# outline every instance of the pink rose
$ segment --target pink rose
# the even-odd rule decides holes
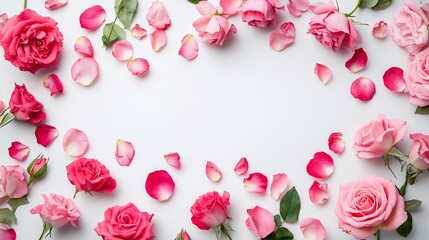
[[[354,137],[354,143],[353,147],[357,152],[357,157],[363,159],[369,159],[382,157],[384,155],[397,143],[404,138],[408,129],[406,122],[407,121],[387,119],[385,115],[379,115],[376,120],[372,120],[357,131]]]
[[[394,184],[388,180],[373,176],[370,176],[350,183],[340,185],[339,192],[339,198],[334,212],[338,218],[339,226],[345,233],[353,235],[357,239],[363,239],[370,238],[374,233],[380,229],[390,231],[397,229],[401,225],[407,220],[407,214],[404,209],[404,201],[402,196],[400,196]]]
[[[66,166],[67,172],[67,176],[70,182],[75,185],[77,190],[79,191],[92,192],[90,191],[99,192],[112,192],[116,187],[116,181],[111,177],[108,169],[101,163],[95,159],[88,159],[83,157],[81,158],[76,158],[73,162]]]
[[[270,26],[276,26],[277,16],[276,9],[284,9],[284,5],[283,7],[277,0],[247,0],[242,4],[241,8],[242,14],[242,18],[243,22],[247,22],[251,26],[260,28],[264,28]]]
[[[25,84],[20,86],[15,83],[15,88],[11,96],[9,104],[10,108],[10,112],[15,116],[17,120],[23,121],[27,121],[31,123],[40,123],[46,119],[46,114],[43,110],[43,104],[36,100],[32,94],[27,91]]]
[[[16,233],[14,229],[9,227],[9,226],[4,225],[0,224],[0,239],[5,240],[16,240]]]
[[[341,46],[343,46],[353,51],[355,50],[356,42],[358,35],[350,18],[349,18],[344,14],[339,12],[334,3],[330,1],[331,2],[325,3],[319,3],[311,7],[311,9],[315,15],[311,18],[309,23],[310,27],[308,33],[314,35],[319,42],[335,51],[339,50]]]
[[[98,226],[94,229],[96,233],[104,239],[109,240],[147,240],[155,238],[155,236],[152,231],[153,224],[151,221],[153,214],[149,214],[146,212],[141,212],[133,203],[129,203],[124,206],[115,206],[107,209],[104,214],[104,221],[98,223]]]
[[[410,55],[407,62],[407,69],[404,73],[404,77],[410,96],[410,102],[415,105],[422,107],[429,105],[429,48],[427,48],[420,52],[415,55]]]
[[[1,165],[0,168],[0,205],[6,202],[10,199],[20,198],[26,195],[28,191],[27,184],[24,173],[26,172],[22,167],[18,165],[9,166],[5,166]]]
[[[32,164],[29,172],[30,176],[41,175],[42,177],[46,171],[47,163],[47,159],[43,157],[35,160]]]
[[[228,216],[227,207],[230,204],[229,201],[230,194],[226,191],[224,191],[221,197],[217,191],[213,191],[200,196],[191,207],[190,212],[191,210],[192,215],[191,220],[194,225],[203,230],[208,230],[217,226],[221,224],[226,220]]]
[[[392,39],[397,45],[405,49],[409,54],[415,54],[419,52],[428,42],[429,7],[429,3],[426,2],[421,4],[418,6],[412,1],[406,0],[402,6],[400,11],[394,14],[393,21],[391,25],[390,32]]]
[[[1,99],[0,102],[0,117],[1,115],[5,109],[5,106],[3,101]]]
[[[69,223],[69,224],[76,228],[80,217],[77,207],[73,200],[62,196],[57,194],[51,193],[49,197],[42,193],[43,200],[44,198],[44,203],[37,206],[30,210],[30,214],[39,214],[43,221],[45,223],[49,224],[53,227],[58,228]]]
[[[274,231],[276,227],[273,214],[269,211],[265,209],[258,206],[254,207],[256,208],[246,210],[248,215],[249,215],[249,217],[246,221],[246,226],[258,239],[262,239],[266,237]]]
[[[429,135],[425,135],[420,133],[416,133],[410,135],[411,140],[413,140],[410,151],[409,156],[410,163],[415,167],[421,170],[424,170],[429,169]]]
[[[28,71],[34,74],[41,68],[46,68],[57,65],[59,59],[59,55],[63,48],[63,36],[57,27],[57,22],[49,17],[43,17],[33,10],[25,9],[19,14],[7,20],[0,33],[0,44],[4,50],[4,58],[23,71]]]

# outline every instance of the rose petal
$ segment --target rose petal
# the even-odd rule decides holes
[[[407,88],[406,83],[404,77],[404,73],[402,69],[398,67],[391,67],[384,73],[383,78],[384,85],[391,91],[394,92],[406,92]]]
[[[330,150],[337,154],[340,154],[344,152],[345,147],[345,143],[342,137],[342,133],[338,132],[335,132],[331,134],[328,139],[328,145]]]
[[[90,57],[82,57],[84,58],[79,58],[73,65],[71,69],[71,71],[72,79],[79,84],[83,86],[89,86],[94,83],[97,78],[99,74],[99,69],[98,64],[94,58]]]
[[[138,58],[130,60],[127,63],[127,68],[132,74],[137,76],[141,76],[148,72],[150,68],[149,62],[146,59],[142,58]]]
[[[283,197],[286,194],[289,183],[289,180],[287,175],[283,173],[281,173],[273,175],[273,179],[270,188],[271,197],[275,200],[277,201]]]
[[[166,10],[162,2],[160,1],[154,1],[151,6],[147,15],[146,14],[146,18],[149,23],[149,25],[160,30],[164,30],[168,28],[171,24],[171,19],[170,19]]]
[[[138,24],[135,24],[133,28],[131,30],[131,35],[136,38],[140,40],[144,38],[147,34],[147,31]]]
[[[217,182],[222,178],[222,173],[218,167],[212,162],[211,161],[207,161],[206,166],[206,170],[205,168],[207,178],[212,181]]]
[[[179,50],[178,54],[188,60],[191,60],[197,57],[199,48],[198,45],[198,43],[195,38],[194,35],[190,34],[188,34],[183,37],[182,42],[181,48]]]
[[[14,229],[12,228],[0,226],[0,239],[5,240],[16,240],[16,233]]]
[[[0,14],[0,32],[8,20],[8,16],[7,13],[2,13],[4,14]]]
[[[240,7],[244,1],[245,0],[220,0],[221,14],[224,15],[232,16],[238,13],[240,9]]]
[[[247,173],[248,169],[248,162],[246,158],[244,157],[239,160],[234,169],[235,174],[239,176],[244,175]]]
[[[315,152],[313,159],[310,160],[306,168],[308,174],[316,178],[323,179],[328,177],[333,173],[334,169],[334,163],[332,157],[328,154],[324,152],[317,152],[316,154]]]
[[[160,51],[166,44],[167,40],[167,36],[164,30],[155,29],[150,35],[152,49],[156,52]]]
[[[130,60],[133,56],[133,46],[129,41],[125,40],[122,40],[115,42],[112,47],[112,54],[117,60],[122,61],[126,61]]]
[[[372,30],[372,35],[376,38],[382,39],[386,38],[388,33],[387,29],[388,29],[387,23],[383,21],[376,22]]]
[[[99,28],[105,20],[107,15],[103,7],[99,5],[95,5],[87,9],[81,14],[79,19],[81,27],[90,30],[95,30]]]
[[[93,47],[90,40],[85,36],[81,36],[76,39],[74,46],[74,50],[78,53],[82,54],[87,57],[93,57],[94,54]]]
[[[116,147],[115,156],[116,160],[120,166],[129,166],[133,159],[135,152],[135,150],[131,142],[128,142],[121,139],[118,139],[116,143]]]
[[[56,128],[52,126],[45,124],[41,124],[36,127],[35,134],[38,145],[39,144],[45,147],[46,147],[52,143],[54,139],[58,136],[58,132]]]
[[[317,76],[323,85],[327,84],[331,79],[332,77],[332,71],[326,66],[322,64],[316,63],[314,70],[314,72]]]
[[[49,10],[53,10],[61,7],[67,4],[68,0],[45,0],[45,8]]]
[[[199,13],[204,16],[213,16],[215,15],[217,10],[216,9],[210,2],[206,1],[200,1],[197,5],[196,3],[196,8]]]
[[[249,176],[243,180],[244,188],[249,192],[259,194],[265,194],[268,183],[268,180],[266,176],[261,173],[255,172],[257,173],[253,173],[249,174]]]
[[[167,154],[164,155],[164,159],[168,162],[167,163],[177,169],[181,168],[180,167],[180,156],[176,151],[175,153],[171,153]]]
[[[366,67],[368,59],[366,52],[361,48],[357,49],[356,49],[353,55],[350,59],[346,61],[345,65],[351,72],[355,73],[360,71]]]
[[[284,50],[287,47],[293,44],[296,34],[296,30],[294,24],[291,22],[285,22],[280,26],[279,30],[275,31],[270,34],[269,42],[270,46],[273,50],[280,51]]]
[[[365,77],[361,77],[357,79],[352,83],[350,91],[353,97],[358,99],[362,101],[368,101],[372,99],[376,92],[375,85],[371,79]]]
[[[28,157],[30,150],[30,149],[28,146],[21,143],[17,141],[13,141],[15,142],[12,142],[10,147],[8,148],[9,156],[14,159],[19,161],[23,161]]]
[[[275,227],[274,217],[272,213],[266,209],[262,208],[263,207],[256,206],[255,208],[251,209],[247,209],[247,213],[250,217],[246,219],[246,226],[252,234],[254,234],[258,239],[262,239],[266,237],[275,230],[276,225]]]
[[[309,189],[309,196],[312,203],[319,205],[326,203],[329,198],[328,192],[327,191],[327,187],[328,187],[327,183],[319,183],[319,182],[315,180],[312,185]]]
[[[83,131],[73,128],[72,128],[68,130],[64,136],[62,144],[64,152],[68,155],[71,156],[75,157],[79,157],[85,154],[85,153],[88,149],[88,145],[89,145],[87,136],[86,135]]]
[[[289,0],[287,4],[286,5],[288,9],[289,13],[296,17],[297,17],[301,16],[303,12],[307,11],[309,8],[309,4],[308,0]]]
[[[326,236],[326,231],[320,220],[313,218],[306,218],[301,220],[300,224],[300,228],[305,240],[324,240]]]
[[[4,110],[5,110],[5,106],[3,101],[1,99],[0,101],[0,114],[1,116]]]
[[[43,79],[43,86],[46,88],[50,89],[50,95],[52,96],[58,93],[60,94],[63,93],[63,86],[61,81],[57,75],[53,73],[49,75]]]
[[[149,173],[149,174],[146,180],[145,187],[147,194],[154,199],[160,201],[165,201],[169,199],[172,195],[174,191],[175,187],[175,184],[172,178],[168,172],[164,170],[160,170]]]

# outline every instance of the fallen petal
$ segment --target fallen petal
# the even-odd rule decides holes
[[[79,84],[83,86],[89,86],[94,83],[97,78],[99,74],[99,69],[98,64],[94,58],[90,57],[82,57],[77,60],[72,66],[71,71],[72,79]]]
[[[296,17],[297,17],[301,16],[303,12],[307,11],[309,8],[309,4],[308,0],[289,0],[287,4],[286,5],[288,9],[289,13]]]
[[[58,93],[60,94],[63,93],[63,86],[61,81],[57,75],[53,73],[49,75],[43,79],[43,86],[48,89],[50,89],[50,95],[52,96]]]
[[[58,132],[56,128],[52,126],[45,124],[41,124],[36,127],[35,134],[38,145],[39,144],[45,147],[46,147],[52,143],[54,139],[58,136]]]
[[[164,30],[161,30],[157,29],[151,33],[150,36],[151,41],[152,49],[156,52],[160,51],[166,44],[167,40],[167,36]]]
[[[28,146],[21,143],[17,141],[13,141],[15,142],[12,142],[10,147],[8,148],[9,156],[14,159],[19,161],[23,161],[28,157],[30,150],[30,149]]]
[[[170,19],[166,10],[162,2],[160,1],[154,1],[151,6],[147,15],[146,14],[146,18],[150,26],[160,30],[164,30],[168,28],[171,24],[171,19]]]
[[[308,174],[316,178],[323,179],[328,177],[333,173],[334,169],[334,163],[332,157],[328,154],[324,152],[317,152],[316,154],[315,152],[313,159],[310,160],[306,168]]]
[[[215,15],[217,10],[216,9],[210,2],[206,1],[200,1],[197,5],[196,3],[196,8],[199,13],[204,16],[213,16]]]
[[[2,13],[4,14],[0,14],[0,32],[6,23],[8,19],[8,17],[7,13]]]
[[[366,67],[368,59],[366,52],[361,48],[357,49],[356,49],[353,55],[350,59],[346,61],[345,65],[351,72],[355,73],[360,71]]]
[[[372,99],[376,92],[375,85],[371,79],[364,77],[360,77],[353,82],[351,86],[351,90],[350,91],[353,97],[358,99],[362,101],[368,101]]]
[[[181,48],[179,50],[178,54],[188,60],[191,60],[197,57],[199,48],[198,43],[195,38],[194,35],[190,34],[187,34],[187,35],[183,37],[182,42]]]
[[[319,183],[319,182],[315,180],[312,185],[309,189],[309,196],[312,203],[319,205],[326,203],[329,198],[328,192],[327,191],[327,187],[328,187],[327,183]]]
[[[67,4],[68,0],[45,0],[45,8],[49,10],[53,10],[61,7]]]
[[[244,188],[249,192],[259,194],[265,194],[268,183],[268,180],[266,176],[261,173],[255,172],[257,173],[253,173],[249,174],[249,176],[243,180]]]
[[[239,176],[244,175],[247,173],[249,165],[248,164],[248,160],[244,157],[239,160],[239,161],[236,165],[234,169],[235,174]]]
[[[332,76],[332,71],[326,66],[322,64],[316,63],[314,70],[314,72],[317,76],[323,85],[325,85],[331,80]]]
[[[404,92],[407,90],[406,83],[404,78],[404,74],[402,69],[398,67],[391,67],[384,73],[383,78],[384,85],[391,91],[394,92]]]
[[[167,163],[177,169],[181,168],[180,167],[180,156],[176,151],[175,153],[171,153],[167,154],[164,155],[164,159],[168,162]]]
[[[330,150],[337,154],[340,154],[344,152],[345,147],[345,143],[342,137],[342,133],[338,132],[335,132],[331,134],[328,139],[328,145]]]
[[[300,225],[300,229],[303,235],[305,240],[325,240],[326,235],[326,231],[320,220],[313,218],[306,218],[301,220]]]
[[[175,184],[172,178],[168,172],[164,170],[160,170],[149,173],[149,174],[146,180],[145,187],[147,194],[154,199],[160,201],[165,201],[169,199],[172,195],[174,191],[175,187]]]
[[[116,42],[115,42],[112,47],[112,54],[117,60],[122,61],[126,61],[130,60],[133,56],[133,47],[131,43],[129,41],[125,40],[121,40]]]
[[[135,24],[133,28],[131,30],[131,35],[136,38],[140,40],[144,38],[147,34],[147,31],[138,24]]]
[[[93,57],[94,54],[93,47],[90,40],[85,36],[80,36],[82,37],[78,37],[75,42],[74,49],[76,52],[82,54],[87,57]]]
[[[273,179],[270,188],[271,197],[275,200],[277,201],[283,197],[286,194],[289,183],[289,180],[287,175],[283,173],[281,173],[273,175]]]
[[[378,21],[374,26],[372,30],[372,35],[377,38],[382,39],[386,38],[388,33],[388,28],[387,23],[383,21]]]
[[[128,142],[121,139],[118,139],[116,143],[116,147],[115,156],[116,160],[120,166],[129,166],[133,159],[134,158],[135,150],[131,142]]]
[[[95,5],[85,10],[80,16],[79,21],[80,19],[80,24],[82,28],[90,30],[95,30],[99,28],[105,20],[107,15],[103,7],[99,5]]]
[[[141,76],[148,72],[150,68],[149,62],[146,59],[142,58],[138,58],[130,60],[127,63],[127,68],[133,75],[137,76]]]
[[[296,34],[296,30],[294,24],[291,22],[285,22],[280,26],[279,30],[275,31],[270,34],[269,42],[270,46],[273,50],[280,51],[284,50],[287,47],[293,44]]]
[[[87,136],[86,135],[83,131],[73,128],[72,128],[68,130],[64,136],[62,144],[64,152],[68,155],[71,156],[75,157],[79,157],[85,154],[85,153],[88,149],[88,145],[89,145]]]
[[[240,7],[244,1],[245,0],[220,0],[220,6],[222,10],[221,13],[223,15],[232,16],[238,13],[240,9]]]
[[[269,211],[268,210],[258,206],[254,207],[256,208],[251,209],[247,209],[247,213],[250,217],[246,219],[246,226],[252,234],[254,234],[258,239],[262,239],[266,237],[274,231],[276,227],[275,225],[274,218],[273,214]]]
[[[0,226],[0,239],[5,240],[16,240],[16,233],[14,229],[12,228]]]
[[[212,162],[211,161],[207,161],[206,166],[206,170],[205,168],[207,178],[212,181],[217,182],[222,178],[222,173],[218,167]]]

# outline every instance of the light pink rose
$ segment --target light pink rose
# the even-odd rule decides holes
[[[340,185],[339,192],[339,198],[334,212],[338,218],[339,226],[345,233],[353,235],[357,239],[363,239],[370,238],[378,229],[392,231],[396,229],[405,222],[407,218],[407,214],[404,209],[404,199],[399,194],[394,184],[388,180],[373,176],[369,176],[350,183]]]
[[[252,234],[254,234],[258,239],[262,239],[266,237],[274,231],[276,226],[275,227],[274,217],[272,213],[266,209],[256,206],[255,208],[246,210],[248,215],[250,216],[246,220],[246,226]]]
[[[410,163],[415,167],[421,170],[424,170],[429,169],[429,135],[425,135],[420,133],[416,133],[414,134],[410,134],[410,139],[413,140],[410,151],[409,156]]]
[[[370,121],[357,131],[354,137],[354,143],[353,147],[357,152],[357,157],[363,159],[369,159],[382,157],[384,155],[397,143],[406,135],[408,128],[406,121],[389,119],[384,115],[379,115],[376,120]]]
[[[402,6],[400,11],[394,14],[393,21],[391,25],[390,32],[393,41],[399,46],[405,49],[408,53],[413,54],[417,53],[428,43],[428,39],[429,9],[429,3],[427,2],[423,3],[418,6],[411,0],[406,0]]]
[[[73,200],[62,196],[57,194],[51,193],[49,197],[45,194],[41,194],[44,200],[44,203],[37,206],[30,210],[30,214],[39,214],[43,222],[50,224],[52,227],[57,228],[61,227],[69,223],[72,227],[77,227],[78,221],[80,217],[77,207]]]
[[[6,202],[10,199],[20,198],[26,195],[28,191],[27,184],[24,173],[25,173],[24,168],[18,165],[9,166],[5,166],[1,165],[0,168],[0,205]]]
[[[242,14],[242,18],[243,22],[247,22],[251,26],[260,28],[264,28],[270,26],[276,26],[277,16],[276,9],[284,9],[284,5],[283,7],[277,0],[245,0],[241,7]]]
[[[36,100],[34,96],[27,91],[25,84],[20,86],[15,83],[15,88],[12,93],[9,103],[10,108],[10,112],[15,116],[17,120],[30,122],[31,123],[40,123],[46,119],[46,114],[43,110],[43,104]]]
[[[192,215],[191,220],[194,225],[203,230],[208,230],[221,224],[226,220],[228,216],[227,207],[230,204],[229,199],[230,195],[226,190],[221,197],[217,191],[213,191],[200,196],[191,207],[191,211]]]
[[[133,203],[129,203],[124,206],[115,206],[107,209],[104,214],[104,220],[98,223],[98,226],[94,229],[96,233],[104,239],[115,240],[147,240],[155,238],[155,236],[152,231],[153,223],[151,222],[153,215],[146,212],[141,212]]]
[[[428,48],[420,52],[415,55],[410,55],[407,62],[407,69],[404,73],[404,77],[406,85],[410,95],[410,102],[415,105],[422,107],[429,105],[429,48]]]
[[[317,40],[325,46],[330,48],[335,51],[339,50],[341,46],[343,46],[353,51],[355,50],[356,42],[358,35],[356,30],[351,19],[344,14],[339,12],[334,3],[330,1],[331,2],[325,3],[321,2],[311,6],[311,9],[315,15],[311,18],[309,23],[310,27],[308,33],[314,35]]]

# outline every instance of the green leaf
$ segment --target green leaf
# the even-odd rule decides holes
[[[103,34],[102,38],[103,44],[106,48],[110,47],[111,44],[117,41],[125,39],[125,31],[118,25],[113,23],[109,23],[105,25],[103,29]]]
[[[284,227],[282,227],[278,229],[275,233],[275,238],[279,240],[291,240],[295,237],[294,236],[287,228]]]
[[[116,0],[115,3],[115,12],[119,19],[123,24],[125,29],[129,29],[134,16],[137,9],[138,4],[138,0]]]
[[[301,207],[301,204],[299,195],[294,186],[293,188],[288,191],[285,196],[281,199],[280,206],[280,214],[284,221],[288,223],[294,223],[298,221],[298,219]]]
[[[407,216],[408,216],[406,221],[400,226],[396,229],[397,233],[401,236],[403,237],[407,237],[411,232],[413,227],[412,226],[412,215],[408,212],[407,211]]]
[[[197,4],[202,1],[205,1],[203,0],[188,0],[190,3]]]
[[[389,6],[390,6],[392,0],[379,0],[377,4],[372,8],[375,10],[382,10],[388,7]]]
[[[1,208],[0,211],[0,223],[2,224],[9,225],[9,226],[16,223],[17,221],[17,219],[14,212],[8,208]]]
[[[274,216],[274,220],[276,228],[279,228],[281,226],[282,222],[281,216],[278,214]]]
[[[1,128],[5,126],[11,122],[11,121],[15,119],[15,116],[12,114],[8,112],[7,114],[6,112],[0,122],[0,128]]]
[[[424,106],[426,107],[417,107],[415,113],[416,114],[425,115],[429,115],[429,106]]]
[[[378,1],[379,0],[362,0],[359,6],[361,8],[372,8],[377,5]]]
[[[9,206],[10,206],[12,211],[15,212],[18,207],[28,204],[29,202],[27,198],[27,196],[22,197],[17,199],[11,199],[7,202]]]
[[[214,229],[217,240],[220,240],[222,236],[222,225],[219,225],[213,228]]]
[[[409,212],[413,212],[417,210],[421,207],[422,201],[416,199],[412,199],[412,200],[405,201],[405,211]]]

